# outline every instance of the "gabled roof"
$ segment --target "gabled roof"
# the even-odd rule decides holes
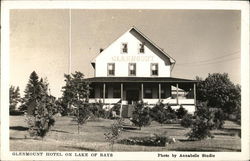
[[[132,27],[127,31],[124,33],[131,32],[135,32],[139,35],[145,40],[151,44],[152,46],[153,47],[157,50],[165,57],[169,58],[171,64],[175,64],[176,61],[161,48],[158,46],[147,37],[140,31],[135,27],[134,26]],[[92,65],[95,63],[96,57],[91,61]],[[97,57],[99,56],[98,54]]]
[[[169,55],[161,48],[153,42],[146,36],[140,31],[135,27],[133,26],[130,30],[130,31],[133,30],[137,32],[138,33],[149,42],[157,49],[163,54],[165,55],[163,56],[167,56],[170,60],[171,63],[174,64],[176,62],[175,59],[174,59]]]

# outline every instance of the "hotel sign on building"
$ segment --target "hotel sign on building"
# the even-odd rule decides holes
[[[155,104],[160,101],[170,104],[174,108],[179,108],[182,104],[191,114],[195,109],[195,85],[196,81],[192,80],[171,77],[171,72],[175,64],[175,60],[163,50],[155,44],[136,28],[132,27],[109,46],[100,52],[100,53],[91,63],[95,70],[95,76],[92,78],[88,78],[85,80],[89,81],[92,88],[91,94],[89,100],[91,102],[98,102],[100,101],[109,106],[119,103],[123,109],[122,114],[125,117],[130,115],[128,109],[136,102],[140,100],[151,105]]]

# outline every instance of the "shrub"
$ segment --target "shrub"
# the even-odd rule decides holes
[[[91,116],[92,114],[88,107],[89,107],[87,103],[84,103],[80,101],[79,101],[76,103],[74,104],[78,107],[73,110],[74,114],[73,114],[75,118],[74,117],[74,121],[76,121],[78,125],[78,135],[79,133],[80,125],[82,125],[86,123]]]
[[[150,125],[151,121],[151,119],[149,113],[149,107],[147,106],[142,102],[138,102],[135,106],[135,108],[132,114],[132,118],[131,120],[135,126],[137,126],[141,129],[142,126],[146,126]]]
[[[165,121],[164,120],[164,124],[180,124],[181,120],[176,118],[174,119],[169,119]]]
[[[115,111],[116,113],[116,115],[120,115],[120,111],[121,105],[120,104],[116,104],[112,107],[111,111]]]
[[[15,115],[15,116],[19,115],[23,115],[25,113],[23,111],[15,110],[10,110],[9,113],[11,115]]]
[[[32,136],[38,136],[43,138],[54,124],[55,123],[55,119],[53,117],[51,109],[45,107],[49,107],[44,104],[45,103],[38,102],[34,115],[35,116],[29,115],[26,116],[26,120],[28,124],[29,129],[28,131],[31,137]]]
[[[179,109],[176,110],[176,114],[178,118],[178,119],[182,119],[188,112],[185,108],[183,108],[182,104]]]
[[[160,135],[154,134],[153,136],[137,137],[131,137],[127,139],[120,140],[119,143],[129,145],[135,145],[152,146],[160,146],[162,147],[166,145],[166,143],[172,143],[173,141],[174,140],[164,135]]]
[[[174,111],[170,105],[167,105],[166,114],[166,120],[172,119],[176,119],[177,117],[175,110]]]
[[[112,124],[108,132],[106,133],[104,133],[105,138],[109,143],[110,147],[111,145],[111,150],[113,150],[113,146],[115,142],[119,137],[121,133],[123,122],[125,120],[121,119],[117,119],[119,120],[116,120],[116,122]]]
[[[93,114],[94,117],[99,118],[105,118],[105,110],[103,108],[103,104],[101,103],[89,103],[88,107],[89,111]]]
[[[208,137],[212,137],[212,133],[211,135],[210,130],[212,129],[212,125],[208,122],[205,120],[199,118],[197,119],[196,119],[192,126],[191,132],[186,135],[188,136],[190,140],[200,140],[204,139]]]
[[[108,118],[111,119],[115,119],[119,118],[120,114],[121,105],[120,104],[116,104],[109,110],[109,114]]]
[[[200,140],[204,139],[208,137],[213,137],[211,133],[210,132],[214,127],[215,125],[213,121],[214,117],[212,112],[206,105],[206,103],[201,103],[203,104],[197,105],[197,110],[195,113],[195,118],[196,118],[192,125],[192,129],[191,130],[187,135],[188,136],[190,140]]]
[[[158,102],[160,103],[157,103],[154,107],[150,109],[150,114],[149,112],[151,119],[152,117],[152,120],[159,122],[161,124],[165,122],[166,120],[165,121],[166,117],[166,110],[164,108],[164,104],[162,102]]]
[[[238,108],[235,113],[237,121],[236,119],[236,122],[237,124],[241,125],[241,108]]]
[[[182,119],[180,123],[181,125],[182,126],[186,128],[191,127],[191,126],[193,123],[192,115],[190,114],[186,114]]]
[[[225,115],[222,109],[216,109],[212,112],[214,112],[214,119],[213,119],[215,126],[214,124],[214,128],[218,129],[222,129],[224,124]]]
[[[171,106],[168,104],[166,106],[167,108],[166,109],[168,113],[175,113],[175,109],[174,111]]]
[[[166,109],[165,106],[162,102],[160,102],[158,103],[151,109],[150,110],[150,115],[153,120],[159,122],[160,124],[173,123],[177,121],[176,119],[177,117],[174,110],[170,107],[172,106],[166,105],[167,107]]]
[[[175,113],[169,113],[167,112],[165,116],[166,118],[164,119],[169,120],[175,120],[177,117]]]

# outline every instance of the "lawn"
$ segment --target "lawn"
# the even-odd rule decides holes
[[[80,128],[80,133],[77,132],[77,124],[69,117],[57,117],[55,125],[44,139],[36,139],[30,138],[27,129],[27,124],[24,116],[10,116],[10,150],[13,151],[111,151],[108,143],[104,137],[104,133],[107,132],[114,120],[100,119],[96,120],[92,120],[88,122]],[[208,139],[200,141],[188,141],[185,135],[190,129],[181,127],[179,124],[173,124],[161,125],[153,121],[150,126],[144,127],[140,130],[128,130],[122,131],[120,139],[135,136],[149,136],[155,133],[160,134],[166,132],[166,136],[173,137],[177,140],[174,144],[169,144],[164,147],[141,146],[133,145],[115,144],[112,151],[223,151],[221,152],[237,151],[241,151],[241,141],[238,133],[240,130],[240,126],[232,122],[226,121],[225,128],[222,130],[217,130],[213,131],[214,137],[213,139]]]

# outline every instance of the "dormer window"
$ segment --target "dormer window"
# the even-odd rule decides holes
[[[126,43],[122,43],[121,48],[121,52],[123,53],[127,53],[128,51],[128,44]]]
[[[113,63],[108,63],[108,69],[107,73],[108,71],[108,76],[114,76],[115,74],[115,64]]]
[[[129,63],[129,76],[136,76],[136,64],[134,63]]]
[[[144,43],[140,43],[139,46],[139,53],[144,53],[145,51],[144,47]]]
[[[158,76],[158,63],[152,63],[151,66],[151,76]]]

